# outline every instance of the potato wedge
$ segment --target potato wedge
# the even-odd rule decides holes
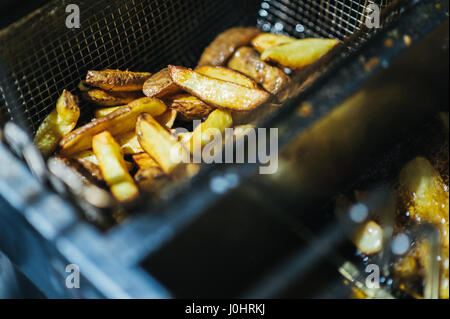
[[[174,109],[168,109],[166,112],[159,116],[155,117],[156,122],[157,121],[163,126],[167,129],[170,130],[173,126],[177,117],[178,112]]]
[[[132,155],[144,152],[138,140],[135,130],[118,135],[116,138],[117,141],[121,147],[122,151],[125,155]]]
[[[195,128],[193,133],[188,143],[188,147],[191,153],[195,154],[196,151],[200,150],[214,139],[213,133],[215,133],[210,129],[216,129],[222,134],[224,133],[226,128],[232,127],[233,123],[232,117],[230,111],[226,110],[217,109],[210,114],[206,120]]]
[[[96,119],[85,125],[79,128],[63,138],[60,143],[60,151],[62,155],[67,156],[77,153],[84,150],[90,149],[92,144],[92,137],[101,132],[107,130],[113,135],[117,135],[131,131],[135,126],[138,115],[145,112],[155,116],[163,114],[167,108],[163,102],[157,99],[149,98],[141,98],[119,108],[106,116]]]
[[[241,73],[231,69],[223,67],[215,66],[202,66],[196,68],[195,71],[201,74],[209,77],[226,81],[241,85],[250,88],[259,88],[256,82],[245,75]]]
[[[260,89],[252,89],[226,81],[211,78],[200,74],[190,69],[181,67],[169,66],[170,74],[174,82],[184,90],[197,97],[209,105],[221,108],[224,108],[236,111],[248,111],[256,108],[269,99],[270,94]]]
[[[272,94],[276,95],[288,86],[290,79],[279,67],[269,65],[260,59],[260,56],[257,51],[249,47],[242,47],[235,53],[228,63],[228,67],[234,70],[236,70],[252,78],[266,90]]]
[[[219,35],[205,50],[201,57],[198,65],[201,66],[208,65],[217,66],[221,66],[225,65],[227,61],[239,47],[249,44],[253,38],[257,36],[260,32],[257,28],[251,27],[236,27],[228,30]]]
[[[117,110],[117,109],[122,106],[115,106],[113,107],[103,108],[95,110],[94,114],[96,119],[97,118],[103,117]]]
[[[154,97],[161,98],[178,93],[181,91],[179,87],[174,84],[169,74],[168,68],[165,68],[160,71],[151,77],[144,83],[143,90],[144,94],[149,97]]]
[[[128,171],[119,145],[108,131],[105,131],[94,136],[92,142],[93,150],[97,159],[98,159],[101,172],[104,179],[110,188],[113,195],[119,202],[128,202],[138,197],[139,191]]]
[[[260,53],[261,53],[270,48],[275,46],[284,44],[291,43],[297,40],[296,38],[291,37],[284,35],[269,33],[263,33],[255,37],[251,42],[252,46]]]
[[[151,73],[139,72],[135,72],[115,70],[105,69],[106,70],[96,71],[92,70],[87,73],[86,79],[86,83],[91,86],[96,87],[108,91],[141,91],[146,80],[151,77]]]
[[[138,139],[142,147],[160,166],[166,174],[170,174],[177,166],[181,164],[188,152],[183,148],[182,144],[178,142],[176,137],[173,136],[149,114],[143,113],[138,118],[136,128]]]
[[[261,55],[261,60],[275,62],[285,67],[293,69],[301,69],[315,62],[327,53],[340,42],[334,39],[318,39],[311,38],[298,40],[294,42],[272,47],[264,51]]]
[[[160,166],[149,154],[145,153],[139,153],[141,154],[136,154],[132,157],[134,162],[135,162],[139,169],[144,170],[150,168],[159,168]]]
[[[187,122],[195,120],[200,120],[208,116],[214,109],[196,97],[189,94],[179,94],[168,98],[167,101],[169,108],[176,110],[181,120]]]
[[[103,177],[100,170],[98,161],[93,151],[91,150],[87,150],[74,155],[72,158],[88,172],[90,173],[90,177],[91,177],[98,181],[104,181]]]
[[[60,140],[74,129],[78,121],[80,114],[80,110],[78,106],[78,98],[65,89],[59,98],[56,105],[56,109],[51,112],[44,120],[38,128],[34,141],[37,146],[44,156],[49,156],[57,147]]]
[[[82,94],[83,99],[89,102],[99,106],[108,106],[110,107],[124,105],[129,103],[143,96],[140,92],[108,92],[103,90],[97,89],[92,89],[87,91]]]

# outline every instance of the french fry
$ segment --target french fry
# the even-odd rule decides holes
[[[208,77],[186,68],[173,66],[169,66],[170,74],[175,83],[184,90],[197,97],[209,105],[221,108],[225,108],[235,111],[248,111],[256,108],[269,99],[270,94],[260,89],[252,89],[233,83]]]
[[[285,67],[293,69],[301,69],[315,62],[327,53],[340,42],[334,39],[315,39],[311,38],[309,39],[305,39],[297,40],[294,42],[272,47],[264,51],[261,56],[261,60],[275,62]]]
[[[159,116],[155,117],[156,122],[157,121],[163,126],[169,130],[173,127],[174,124],[177,117],[178,112],[174,109],[168,109],[166,112]]]
[[[37,131],[34,142],[44,156],[49,156],[57,147],[60,140],[74,129],[80,116],[80,110],[78,106],[78,98],[65,89],[57,102],[55,110],[53,110],[41,124]]]
[[[225,110],[217,109],[210,114],[206,120],[195,128],[191,138],[188,143],[188,148],[193,155],[197,151],[202,149],[206,145],[212,141],[214,137],[211,133],[211,129],[216,129],[222,134],[224,133],[225,129],[231,127],[233,123],[231,112]]]
[[[92,142],[93,150],[97,159],[98,159],[101,172],[104,179],[110,188],[113,195],[119,202],[128,202],[138,197],[139,191],[128,171],[119,145],[108,131],[106,131],[94,136]]]
[[[195,71],[201,74],[209,77],[226,81],[241,85],[250,88],[259,88],[256,82],[245,75],[241,73],[231,69],[223,67],[215,66],[202,66],[196,68]]]
[[[151,77],[144,83],[143,90],[144,94],[149,97],[154,97],[161,98],[181,92],[180,91],[179,87],[175,85],[170,77],[168,68],[165,68],[160,71]]]
[[[179,94],[170,97],[167,99],[168,107],[177,111],[178,115],[182,121],[188,122],[193,120],[202,119],[208,116],[214,109],[196,97],[189,94]]]
[[[271,65],[261,60],[257,51],[249,47],[243,47],[236,51],[236,52],[230,60],[228,64],[229,68],[236,70],[252,78],[266,90],[274,95],[277,95],[287,87],[290,81],[289,77],[279,68]]]
[[[230,56],[234,53],[235,50],[242,46],[249,44],[252,39],[260,33],[259,29],[252,27],[238,27],[227,30],[218,36],[205,50],[201,57],[198,66],[208,65],[217,66],[221,66],[225,65]]]
[[[163,114],[167,108],[163,102],[157,99],[149,98],[141,98],[119,108],[113,112],[103,117],[96,119],[85,125],[79,128],[63,138],[60,143],[60,151],[62,155],[67,156],[92,148],[92,137],[101,132],[107,130],[114,136],[131,131],[135,126],[138,115],[145,112],[155,116]]]
[[[289,43],[296,41],[296,39],[288,36],[284,35],[269,33],[263,33],[255,37],[251,42],[252,46],[260,53],[261,53],[270,48],[276,46]]]
[[[103,108],[95,110],[94,114],[96,119],[97,118],[103,117],[115,111],[120,107],[122,106],[115,106],[113,107]]]
[[[139,154],[133,155],[133,160],[139,168],[140,169],[144,170],[150,168],[159,168],[160,166],[151,156],[146,153],[141,153]]]
[[[176,140],[178,139],[174,137],[149,114],[143,113],[138,118],[136,128],[138,139],[142,147],[160,166],[166,174],[170,174],[176,167],[182,163],[186,155],[186,152],[181,144]]]
[[[108,106],[110,107],[124,105],[129,103],[143,96],[140,92],[109,92],[99,89],[92,89],[87,91],[82,94],[83,99],[96,105],[101,106]]]
[[[135,130],[118,135],[116,138],[117,141],[121,147],[122,151],[125,155],[132,155],[144,152],[138,140]]]
[[[108,91],[141,91],[145,82],[151,75],[150,73],[125,71],[105,69],[106,70],[96,71],[92,70],[87,73],[86,79],[86,83],[91,86],[96,87]]]

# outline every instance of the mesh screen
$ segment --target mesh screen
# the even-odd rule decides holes
[[[297,37],[313,36],[343,38],[357,30],[367,14],[368,0],[279,0],[251,1],[228,0],[224,1],[212,0],[116,0],[102,1],[78,0],[81,16],[81,28],[71,30],[66,27],[66,1],[55,1],[9,28],[0,32],[0,61],[6,69],[6,74],[0,76],[0,106],[3,113],[14,119],[23,115],[31,131],[35,132],[39,124],[52,109],[59,94],[65,88],[73,91],[89,69],[115,68],[154,72],[169,64],[194,66],[203,50],[217,34],[230,27],[238,25],[257,25],[265,31],[286,32]],[[383,0],[381,5],[385,6],[391,1]],[[82,105],[82,114],[86,107]]]

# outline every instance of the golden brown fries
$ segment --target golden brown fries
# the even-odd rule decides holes
[[[140,92],[108,92],[103,90],[97,89],[92,89],[87,91],[82,94],[83,99],[96,105],[103,106],[111,106],[109,107],[124,105],[129,103],[143,96]]]
[[[182,163],[186,156],[186,152],[181,144],[177,140],[177,138],[173,136],[150,115],[146,113],[139,115],[137,122],[136,129],[139,141],[142,147],[160,166],[166,174],[170,174],[176,167]]]
[[[59,98],[56,105],[56,109],[51,112],[38,128],[34,141],[37,146],[44,156],[49,156],[56,148],[60,140],[74,129],[80,116],[80,110],[78,106],[78,98],[65,89]]]
[[[270,48],[275,46],[294,42],[297,39],[284,35],[268,33],[262,33],[253,39],[251,43],[254,48],[260,53],[261,53]]]
[[[197,97],[209,105],[221,108],[224,108],[236,111],[249,111],[259,106],[269,99],[270,94],[260,89],[252,89],[226,81],[211,78],[200,74],[190,69],[181,67],[169,66],[170,74],[174,82],[184,90]]]
[[[135,162],[139,169],[143,169],[144,170],[150,168],[159,168],[160,166],[149,154],[145,153],[142,153],[138,154],[132,156],[134,162]]]
[[[119,108],[115,111],[103,117],[96,119],[72,132],[72,133],[63,138],[60,143],[60,151],[62,155],[67,156],[77,153],[84,150],[90,149],[92,144],[92,137],[101,132],[107,130],[113,135],[117,135],[131,131],[135,126],[138,115],[145,112],[155,116],[163,114],[167,108],[163,102],[157,99],[149,98],[141,98]]]
[[[95,118],[98,118],[103,117],[117,110],[120,106],[114,106],[116,107],[111,107],[98,109],[94,111]]]
[[[232,116],[230,111],[217,109],[210,114],[206,120],[195,128],[191,138],[188,143],[188,148],[192,154],[201,149],[206,145],[212,141],[213,141],[215,133],[222,134],[225,132],[225,129],[231,127],[233,124]]]
[[[93,150],[99,162],[101,172],[104,179],[110,188],[113,195],[119,202],[128,202],[136,198],[139,193],[138,189],[129,173],[126,165],[119,145],[108,131],[106,131],[94,136],[92,142]]]
[[[241,73],[231,69],[223,67],[215,66],[202,66],[196,68],[195,71],[201,74],[209,77],[226,81],[241,85],[250,88],[259,88],[256,82],[245,75]]]
[[[230,60],[228,64],[229,68],[236,70],[252,78],[266,90],[275,95],[279,93],[288,86],[290,80],[288,76],[279,68],[268,64],[261,60],[259,54],[253,49],[249,47],[241,47]]]
[[[221,66],[225,65],[227,61],[235,51],[237,49],[242,46],[249,44],[252,39],[260,33],[259,29],[252,27],[236,27],[228,30],[219,35],[205,50],[201,57],[198,65],[201,66],[206,65]]]
[[[315,62],[327,53],[340,42],[334,39],[301,39],[294,42],[272,47],[264,51],[261,55],[261,60],[275,62],[285,67],[293,69],[301,69]]]
[[[214,109],[196,97],[189,94],[179,94],[168,98],[168,104],[169,108],[176,110],[181,120],[187,122],[195,120],[202,119],[208,116]]]
[[[170,77],[168,68],[165,68],[160,71],[152,76],[144,83],[143,90],[144,94],[149,97],[154,97],[161,98],[178,93],[180,91],[179,87],[175,85]]]
[[[127,155],[132,155],[144,152],[138,140],[135,130],[118,135],[116,138],[117,141],[121,147],[123,153]]]
[[[99,88],[108,91],[141,91],[145,82],[151,75],[150,73],[136,72],[125,71],[105,69],[100,71],[88,71],[86,79],[86,83],[91,86]]]
[[[172,109],[168,109],[166,112],[154,118],[158,122],[167,129],[170,130],[173,126],[177,117],[178,112],[176,110]]]

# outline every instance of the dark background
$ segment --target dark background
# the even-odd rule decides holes
[[[0,29],[2,29],[26,15],[32,12],[40,7],[51,0],[0,0]]]

